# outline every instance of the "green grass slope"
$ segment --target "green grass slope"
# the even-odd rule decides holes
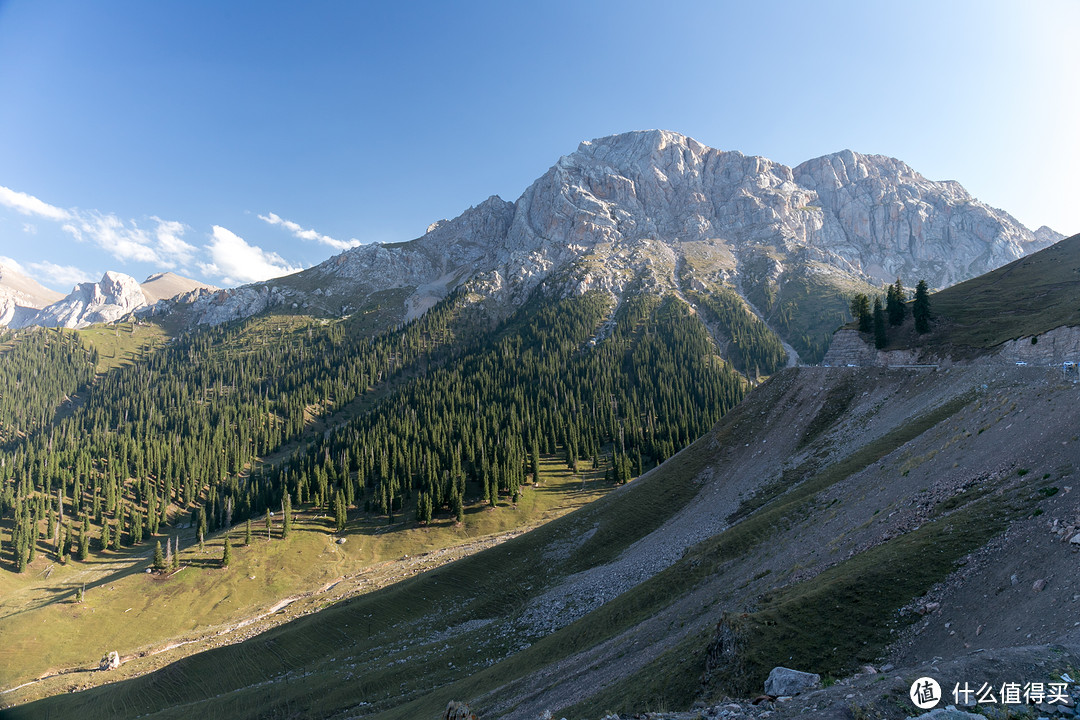
[[[1058,327],[1080,325],[1080,235],[1074,235],[1038,252],[1015,261],[995,270],[932,294],[930,298],[933,318],[932,332],[925,336],[916,336],[910,327],[890,341],[889,349],[915,345],[938,351],[958,350],[964,354],[971,355],[1014,339],[1037,335]]]
[[[602,469],[573,474],[557,458],[543,458],[540,465],[545,479],[541,487],[528,487],[515,505],[505,501],[493,510],[480,501],[468,504],[462,524],[446,518],[422,525],[414,520],[414,508],[408,506],[394,525],[373,513],[351,511],[346,529],[335,533],[333,518],[317,512],[298,513],[289,539],[282,540],[280,522],[274,523],[269,541],[262,517],[252,524],[252,544],[246,545],[244,525],[231,529],[232,562],[228,571],[220,568],[224,534],[210,536],[201,550],[191,529],[171,529],[163,537],[182,540],[181,571],[168,578],[145,574],[152,557],[153,542],[90,556],[87,561],[58,564],[50,554],[41,552],[25,573],[0,572],[0,630],[6,655],[19,660],[0,664],[0,689],[8,689],[47,674],[95,666],[100,656],[113,649],[134,660],[122,673],[145,672],[157,665],[141,658],[176,642],[204,638],[263,613],[283,599],[307,594],[343,578],[370,573],[381,564],[544,523],[602,496],[611,489]],[[20,698],[34,698],[49,689],[28,688]],[[85,601],[75,603],[75,591],[85,589]],[[95,675],[94,682],[112,679]]]

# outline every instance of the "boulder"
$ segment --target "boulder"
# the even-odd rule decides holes
[[[906,720],[913,720],[917,717],[920,720],[986,720],[985,715],[970,713],[959,709],[951,705],[943,708],[937,708],[925,714],[914,716],[909,716]]]
[[[118,668],[120,664],[120,659],[118,653],[115,651],[111,651],[103,657],[99,663],[99,670],[105,671]]]
[[[816,689],[821,687],[821,678],[818,674],[804,672],[782,667],[774,667],[764,685],[765,693],[774,697],[795,695],[808,690]]]
[[[447,706],[443,720],[477,720],[477,716],[472,712],[466,703],[454,701],[450,701]]]

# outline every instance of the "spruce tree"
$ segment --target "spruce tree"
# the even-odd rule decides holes
[[[454,492],[452,499],[452,509],[457,523],[464,523],[464,510],[463,501],[459,492]]]
[[[860,293],[856,294],[851,304],[851,312],[853,317],[858,323],[858,328],[860,332],[870,332],[873,328],[872,322],[873,322],[869,298],[866,294]]]
[[[886,314],[890,325],[898,326],[902,324],[906,316],[905,293],[901,282],[898,277],[896,283],[888,287],[886,305]]]
[[[873,321],[875,340],[875,347],[882,350],[886,346],[888,341],[887,334],[887,327],[885,313],[882,306],[880,297],[876,297],[874,302],[873,317]]]
[[[245,528],[245,545],[250,545],[252,538],[252,531],[251,520],[249,516],[246,521]]]
[[[292,511],[291,498],[286,492],[283,498],[282,538],[283,539],[287,539],[290,534],[292,526]]]
[[[339,488],[334,495],[334,504],[335,526],[338,532],[342,531],[345,527],[347,520],[346,504],[343,492]]]
[[[165,558],[162,549],[160,540],[156,542],[152,564],[152,568],[156,571],[163,571],[167,567]]]
[[[100,536],[101,548],[103,552],[110,547],[112,541],[111,540],[110,523],[107,518],[103,518]]]
[[[920,280],[916,288],[914,299],[912,306],[912,314],[914,318],[916,331],[921,334],[929,333],[930,327],[929,322],[931,318],[930,302],[928,288],[925,280]]]
[[[80,531],[78,555],[79,562],[84,562],[88,559],[89,549],[89,540],[88,540],[86,527],[85,524]]]
[[[223,554],[221,564],[221,568],[227,568],[231,561],[231,545],[228,531],[225,536]]]

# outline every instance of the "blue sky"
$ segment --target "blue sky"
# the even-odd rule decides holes
[[[355,243],[404,241],[496,193],[511,201],[579,141],[618,132],[658,127],[685,133],[712,147],[765,156],[790,165],[844,148],[899,157],[932,180],[956,179],[981,200],[1009,211],[1032,229],[1045,223],[1066,234],[1080,233],[1080,134],[1080,45],[1080,2],[678,2],[268,2],[0,0],[0,256],[55,290],[67,292],[74,282],[116,269],[141,279],[164,268],[220,285],[231,285],[313,265]]]

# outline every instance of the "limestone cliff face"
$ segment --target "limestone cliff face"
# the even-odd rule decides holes
[[[986,271],[1049,244],[1061,236],[1046,228],[1034,234],[1006,213],[977,202],[958,183],[929,181],[897,159],[846,151],[806,162],[793,169],[765,158],[711,148],[674,132],[651,130],[611,136],[582,143],[574,153],[563,157],[512,204],[494,196],[452,220],[435,222],[424,236],[408,243],[357,247],[296,275],[218,293],[194,302],[194,318],[212,324],[284,304],[340,316],[378,301],[395,305],[401,319],[413,318],[455,287],[465,285],[474,295],[510,308],[542,282],[558,293],[580,293],[597,287],[620,294],[631,281],[658,291],[676,288],[678,271],[690,245],[707,246],[712,254],[688,269],[737,286],[751,264],[775,284],[795,273],[835,274],[876,285],[902,276],[909,284],[920,278],[940,287]]]
[[[930,181],[899,160],[882,156],[862,155],[848,150],[805,162],[793,170],[797,183],[814,191],[823,212],[823,226],[812,242],[848,259],[864,273],[882,283],[898,277],[925,279],[933,287],[944,287],[988,271],[1061,240],[1062,236],[1045,227],[1033,233],[1005,212],[990,207],[973,198],[959,183]]]

